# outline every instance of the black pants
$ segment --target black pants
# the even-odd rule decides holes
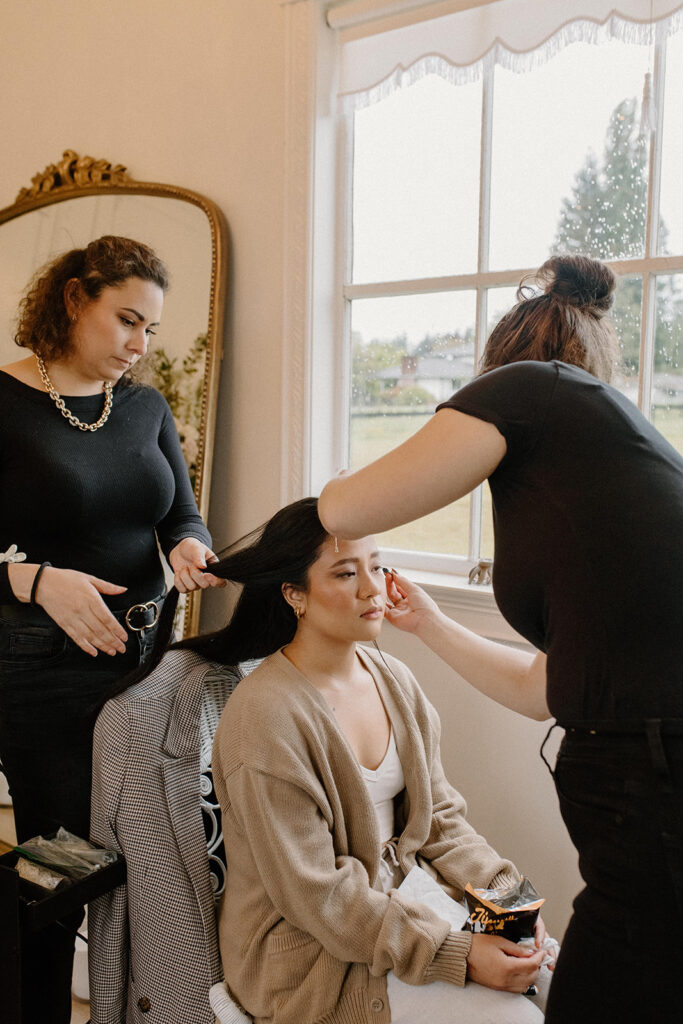
[[[562,815],[579,854],[579,867],[586,886],[574,902],[574,914],[566,934],[550,992],[546,1015],[547,1024],[678,1023],[683,1019],[680,974],[683,963],[683,721],[652,721],[627,734],[568,731],[559,752],[554,774]]]
[[[23,606],[0,609],[0,763],[9,783],[19,844],[32,836],[54,832],[61,825],[80,837],[89,837],[93,716],[92,710],[115,681],[136,666],[147,653],[153,639],[153,629],[140,634],[130,632],[126,652],[113,657],[100,653],[94,658],[81,651],[40,609]],[[71,1016],[71,983],[75,936],[82,914],[26,937],[22,947],[22,1024],[68,1024]]]

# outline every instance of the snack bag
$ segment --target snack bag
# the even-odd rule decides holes
[[[533,937],[539,910],[546,899],[540,897],[528,879],[523,877],[510,888],[486,890],[473,888],[469,883],[466,887],[465,896],[469,915],[462,929],[480,933],[494,934],[515,942]]]

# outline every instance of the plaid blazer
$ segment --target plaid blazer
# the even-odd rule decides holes
[[[108,703],[99,715],[94,734],[91,838],[96,842],[124,854],[127,864],[127,883],[89,904],[89,963],[92,1024],[215,1024],[209,1001],[209,988],[222,978],[206,837],[200,806],[200,720],[204,693],[209,684],[215,701],[224,703],[242,676],[240,669],[210,664],[191,651],[171,651],[148,677]]]

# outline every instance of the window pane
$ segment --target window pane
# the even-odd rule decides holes
[[[505,313],[509,311],[517,301],[516,295],[518,286],[492,288],[487,291],[487,318],[488,324],[487,337]],[[487,482],[482,488],[482,513],[480,557],[494,559],[494,536],[491,492]]]
[[[530,74],[517,74],[496,66],[494,82],[490,268],[539,266],[551,251],[575,251],[604,258],[620,258],[644,254],[648,155],[646,144],[638,140],[640,101],[650,53],[648,47],[614,42],[599,46],[576,42]]]
[[[659,253],[683,252],[683,200],[681,190],[681,176],[683,165],[683,123],[681,119],[681,100],[683,96],[683,31],[667,41],[663,135],[659,245]]]
[[[434,74],[355,114],[353,186],[353,278],[354,282],[380,281],[475,272],[477,267],[477,245],[481,103],[481,83],[455,87]]]
[[[460,292],[359,300],[352,303],[352,394],[349,465],[352,470],[366,465],[405,440],[425,424],[437,405],[470,379],[474,371],[474,344],[475,292]],[[469,497],[445,509],[382,535],[379,542],[384,546],[467,556],[469,547]]]
[[[488,289],[487,306],[488,336],[499,321],[516,303],[517,286],[512,286],[508,287]]]
[[[652,402],[652,421],[676,449],[683,454],[683,274],[662,275],[657,278],[657,311]]]
[[[492,500],[490,488],[487,481],[482,487],[482,529],[481,534],[480,557],[483,559],[494,559],[494,536],[493,523]]]
[[[641,332],[642,298],[642,278],[638,275],[618,278],[613,307],[610,314],[619,339],[622,357],[622,365],[614,383],[634,404],[638,404]]]

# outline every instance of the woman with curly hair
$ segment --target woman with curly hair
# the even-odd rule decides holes
[[[106,236],[61,256],[38,273],[22,302],[15,342],[32,354],[0,369],[0,551],[6,551],[0,562],[0,760],[12,794],[18,841],[56,831],[60,825],[87,839],[89,828],[92,729],[85,715],[114,681],[139,663],[150,643],[165,587],[159,544],[175,573],[175,584],[182,592],[217,582],[202,570],[213,557],[210,538],[197,510],[170,409],[157,390],[131,383],[126,374],[144,353],[159,323],[169,275],[151,248],[124,237]],[[55,926],[27,939],[24,955],[23,1019],[26,1024],[62,1024],[70,1019],[70,982],[76,921],[67,929]]]

